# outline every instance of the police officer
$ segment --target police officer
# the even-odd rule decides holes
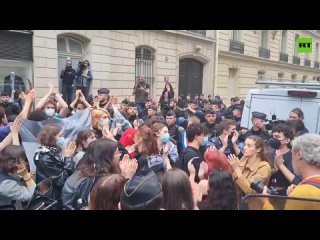
[[[243,110],[243,106],[239,104],[240,105],[234,105],[233,108],[233,112],[232,110],[233,117],[232,119],[236,121],[237,125],[236,126],[236,130],[239,131],[240,131],[240,127],[242,114]]]
[[[253,135],[259,136],[260,137],[264,140],[266,141],[267,140],[271,137],[270,136],[268,133],[269,132],[265,130],[265,122],[267,121],[266,116],[267,118],[266,114],[259,112],[252,112],[252,123],[253,125],[251,129],[245,133],[244,138],[245,139],[250,136]]]

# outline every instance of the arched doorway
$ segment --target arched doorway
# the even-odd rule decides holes
[[[62,81],[60,78],[60,74],[62,70],[65,66],[67,58],[70,58],[72,61],[72,67],[76,70],[77,70],[79,61],[85,60],[84,59],[84,44],[79,40],[75,38],[67,36],[59,36],[57,40],[58,58],[58,68],[59,86],[59,90],[61,93],[62,89]]]
[[[200,62],[194,59],[188,58],[184,58],[186,59],[181,59],[179,62],[179,95],[183,94],[185,96],[189,93],[192,95],[196,94],[200,94],[202,93],[203,71],[203,64]]]

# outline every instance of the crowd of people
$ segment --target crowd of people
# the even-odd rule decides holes
[[[234,210],[241,209],[242,200],[249,194],[263,193],[267,196],[272,188],[279,196],[289,196],[320,200],[320,135],[309,134],[303,123],[304,115],[301,109],[297,108],[290,111],[287,122],[272,126],[272,131],[266,131],[265,126],[267,121],[266,114],[259,112],[252,112],[252,128],[246,131],[239,131],[244,102],[237,97],[232,98],[228,108],[219,96],[190,95],[177,97],[170,82],[166,82],[159,101],[149,98],[150,87],[145,81],[144,76],[140,76],[133,90],[134,102],[129,96],[119,103],[117,97],[111,94],[109,89],[101,88],[93,99],[88,98],[92,74],[88,68],[89,62],[84,62],[83,74],[78,76],[75,70],[70,70],[71,62],[67,62],[67,67],[61,73],[62,80],[67,73],[69,81],[63,83],[63,95],[59,94],[50,83],[48,92],[31,111],[36,92],[33,88],[18,94],[19,102],[10,100],[9,93],[1,93],[0,115],[0,206],[5,207],[12,205],[23,209],[112,210],[154,210],[158,209],[173,210]],[[256,198],[246,204],[248,209],[275,209],[274,203],[266,198]],[[314,209],[320,206],[305,202],[298,204],[285,204],[284,209]],[[263,192],[259,192],[252,182],[263,184]],[[78,87],[73,91],[74,79]]]

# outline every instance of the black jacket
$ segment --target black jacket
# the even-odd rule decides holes
[[[68,69],[66,68],[61,71],[60,79],[62,79],[62,84],[65,85],[70,86],[74,84],[74,80],[76,79],[76,73],[75,69],[71,68]]]
[[[79,171],[76,171],[68,178],[64,185],[62,189],[61,196],[62,203],[67,209],[78,210],[88,205],[88,198],[92,188],[99,178],[100,177],[81,177]]]
[[[247,137],[254,135],[261,137],[264,141],[268,140],[271,136],[269,135],[268,131],[264,130],[260,130],[256,131],[251,128],[251,129],[246,132],[244,137],[244,141]]]
[[[172,137],[176,142],[176,143],[179,155],[182,153],[182,133],[184,129],[181,127],[175,124],[176,125],[174,125],[170,127],[168,127],[169,133],[171,138]]]
[[[62,157],[56,154],[54,154],[47,148],[40,146],[36,151],[34,157],[34,162],[36,166],[36,182],[37,184],[43,180],[47,178],[51,178],[53,186],[53,196],[55,200],[60,200],[60,196],[62,188],[68,177],[73,173],[74,167],[74,163],[72,158],[68,157]]]
[[[8,116],[13,114],[18,115],[21,111],[21,109],[18,104],[13,102],[9,102],[8,104],[0,103],[0,106],[4,108],[5,110],[5,114]]]
[[[212,125],[207,122],[207,121],[203,123],[202,122],[201,126],[206,127],[209,131],[210,136],[212,137],[216,137],[217,135],[218,127],[217,129],[217,124],[212,124]]]

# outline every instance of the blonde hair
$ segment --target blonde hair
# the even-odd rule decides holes
[[[190,116],[188,119],[188,126],[194,123],[196,124],[200,124],[200,119],[198,117],[194,116]]]

